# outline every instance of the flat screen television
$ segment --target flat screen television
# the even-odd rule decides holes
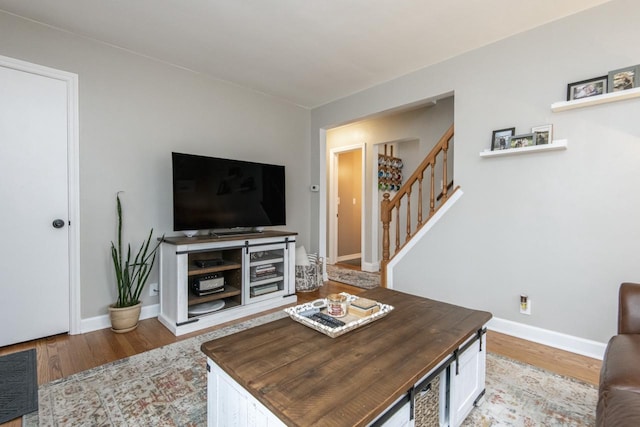
[[[197,230],[225,230],[237,228],[259,228],[267,226],[286,225],[285,180],[285,170],[284,166],[172,152],[173,183],[173,211],[174,231]]]

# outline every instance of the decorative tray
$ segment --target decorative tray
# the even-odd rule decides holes
[[[292,319],[302,324],[333,338],[337,337],[381,318],[385,316],[395,308],[393,306],[376,302],[379,308],[375,313],[364,316],[355,315],[351,313],[336,319],[344,322],[344,326],[333,327],[327,326],[301,314],[302,313],[308,314],[312,310],[320,308],[320,313],[326,313],[326,309],[327,303],[326,299],[321,299],[291,307],[283,309]],[[359,297],[344,292],[339,294],[346,296],[349,304]]]

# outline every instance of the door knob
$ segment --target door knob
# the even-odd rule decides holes
[[[65,221],[61,219],[55,219],[52,224],[54,228],[60,228],[64,227],[65,223]]]

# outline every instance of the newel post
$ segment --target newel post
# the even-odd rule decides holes
[[[381,274],[381,286],[386,288],[386,272],[387,264],[390,258],[390,241],[389,228],[391,219],[390,204],[390,193],[384,193],[382,202],[381,203],[381,211],[380,215],[382,223],[383,232],[382,239],[382,251]]]

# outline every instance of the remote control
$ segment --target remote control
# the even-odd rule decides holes
[[[298,314],[305,317],[310,317],[320,312],[320,309],[316,308],[312,308],[307,310],[299,312]]]
[[[323,325],[333,328],[344,326],[345,324],[344,322],[328,315],[324,313],[319,312],[308,317],[314,320]]]

